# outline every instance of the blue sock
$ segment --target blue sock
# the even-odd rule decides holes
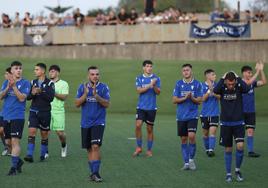
[[[88,167],[90,172],[93,173],[93,170],[91,161],[88,161]]]
[[[48,148],[48,139],[43,139],[45,140],[41,140],[41,145],[40,156],[45,156],[46,152],[47,154]]]
[[[32,156],[33,156],[33,153],[35,148],[35,144],[31,143],[28,143],[27,150],[27,155]]]
[[[224,158],[225,160],[225,164],[226,172],[227,174],[231,174],[232,159],[232,152],[225,152]]]
[[[138,147],[142,147],[142,139],[137,139],[136,142]]]
[[[254,151],[253,148],[254,139],[253,136],[248,136],[247,139],[247,144],[248,152],[253,152]]]
[[[33,156],[34,151],[35,147],[35,136],[28,136],[28,140],[27,153],[28,156]]]
[[[148,140],[147,143],[147,150],[151,151],[149,150],[151,150],[153,145],[153,141],[152,140]]]
[[[17,164],[19,160],[19,157],[17,156],[11,156],[11,160],[12,166],[13,168],[17,168]]]
[[[100,166],[101,162],[100,160],[93,160],[91,161],[92,169],[92,173],[98,173],[99,171]]]
[[[196,151],[196,144],[189,144],[189,155],[190,159],[194,159]]]
[[[216,137],[214,136],[210,136],[209,139],[209,149],[214,150],[215,148],[216,141]]]
[[[207,137],[203,137],[203,141],[206,152],[209,148],[209,138]]]
[[[236,168],[238,168],[238,170],[241,166],[243,159],[243,154],[244,154],[243,150],[236,150]]]
[[[186,144],[181,144],[181,149],[183,158],[185,163],[189,163],[189,152],[188,145]]]

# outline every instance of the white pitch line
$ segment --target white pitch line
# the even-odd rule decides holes
[[[136,140],[136,138],[132,137],[126,139],[130,140]]]

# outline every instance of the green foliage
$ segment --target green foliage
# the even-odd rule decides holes
[[[157,3],[157,10],[164,10],[170,7],[178,8],[182,10],[182,11],[193,12],[209,12],[213,10],[214,8],[214,0],[164,0],[158,0]],[[144,1],[142,0],[135,1],[131,0],[120,0],[118,6],[119,7],[124,7],[129,10],[132,8],[130,7],[135,7],[138,11],[139,12],[143,12],[144,8]],[[227,7],[226,6],[228,5],[223,1],[221,1],[221,6]]]

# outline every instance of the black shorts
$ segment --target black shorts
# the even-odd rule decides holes
[[[50,111],[40,112],[36,112],[30,111],[29,120],[29,128],[38,128],[43,131],[49,131],[50,129],[51,113]]]
[[[233,145],[233,139],[234,139],[236,143],[243,142],[244,142],[245,132],[245,126],[243,125],[239,125],[237,126],[221,126],[220,133],[220,145],[227,147],[232,147]]]
[[[137,109],[136,116],[136,120],[141,120],[149,125],[152,125],[153,127],[155,119],[156,115],[156,110],[147,110]]]
[[[219,116],[215,116],[211,117],[200,117],[201,121],[202,128],[208,130],[209,130],[210,127],[215,126],[213,127],[218,127],[219,121]]]
[[[5,139],[17,138],[21,139],[22,137],[24,125],[25,120],[23,119],[16,119],[14,120],[7,120],[9,121],[5,120],[4,123],[4,129]]]
[[[0,127],[4,127],[4,121],[2,116],[0,116]]]
[[[250,128],[255,129],[256,127],[256,114],[254,113],[244,113],[244,119],[246,127],[246,129]]]
[[[198,119],[190,119],[192,120],[184,121],[177,121],[177,132],[178,136],[188,136],[188,132],[192,132],[196,133],[197,129],[198,121]]]
[[[81,128],[82,147],[83,148],[87,149],[91,148],[91,146],[96,144],[97,145],[101,146],[103,138],[104,130],[105,127],[101,125],[97,125],[99,126],[93,126],[90,128]]]

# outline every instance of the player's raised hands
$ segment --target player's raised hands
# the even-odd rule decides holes
[[[222,79],[225,79],[227,74],[229,73],[227,72],[223,74],[225,75],[222,76]]]
[[[154,87],[156,85],[157,79],[155,79],[155,78],[151,80],[151,86]]]
[[[262,71],[264,70],[264,63],[261,61],[259,61],[259,70]]]
[[[90,83],[89,85],[89,83],[85,83],[84,86],[84,93],[86,96],[89,92]]]
[[[97,82],[93,82],[92,81],[91,86],[93,90],[93,95],[94,97],[97,93],[96,90],[96,86]]]

